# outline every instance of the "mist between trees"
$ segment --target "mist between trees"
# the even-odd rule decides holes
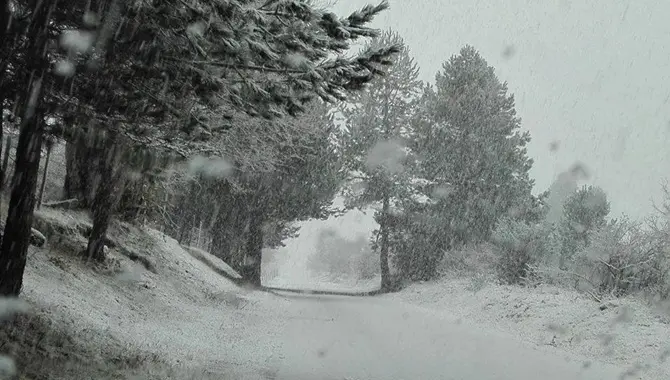
[[[0,294],[20,294],[35,205],[88,209],[94,222],[82,258],[105,261],[105,235],[113,217],[150,225],[186,244],[206,249],[242,273],[247,281],[260,285],[261,249],[276,247],[300,232],[294,222],[315,218],[324,219],[354,208],[373,209],[379,226],[366,245],[361,240],[344,246],[348,259],[341,259],[322,246],[309,265],[324,270],[355,265],[363,277],[379,271],[383,290],[393,290],[407,281],[432,279],[447,270],[489,270],[504,282],[530,284],[539,281],[558,281],[597,294],[653,290],[658,296],[667,297],[667,222],[662,218],[644,227],[624,220],[608,220],[609,204],[603,189],[578,186],[589,174],[578,165],[544,193],[535,194],[526,147],[531,138],[516,113],[514,97],[474,46],[466,46],[447,60],[431,85],[418,80],[419,70],[401,36],[392,30],[380,32],[365,26],[389,5],[369,6],[343,19],[309,2],[274,0],[263,2],[202,0],[165,2],[160,6],[128,1],[2,1],[2,69],[0,76],[3,134],[13,134],[12,159],[1,167],[8,212],[0,255]],[[350,43],[362,38],[367,42],[358,54],[349,54]],[[464,257],[473,246],[492,255]],[[47,172],[44,191],[39,191],[40,167]],[[337,195],[346,198],[342,210],[331,206]]]

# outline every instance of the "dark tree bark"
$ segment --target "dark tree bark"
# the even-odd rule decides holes
[[[2,241],[0,248],[0,295],[9,295],[18,296],[22,288],[22,281],[26,263],[27,252],[30,242],[40,157],[40,150],[42,135],[44,128],[43,115],[39,113],[22,123],[17,149],[16,166],[12,182],[9,208]]]
[[[226,231],[231,227],[229,223],[226,223],[231,220],[230,215],[227,218],[219,217],[214,224],[212,231],[212,248],[211,253],[228,264],[232,266],[231,257],[232,244],[231,243],[230,234]]]
[[[86,254],[87,258],[99,261],[104,261],[105,257],[103,249],[106,239],[106,234],[109,226],[123,186],[123,170],[118,163],[122,148],[120,145],[116,136],[112,136],[107,142],[102,151],[102,156],[100,162],[100,176],[108,180],[99,181],[92,207],[92,214],[93,224],[87,247]]]
[[[67,142],[65,151],[66,161],[66,172],[64,184],[64,195],[66,199],[79,199],[78,205],[82,208],[88,208],[92,205],[95,194],[95,186],[94,175],[98,170],[98,161],[91,143],[85,136],[81,136],[74,142]]]
[[[196,181],[191,181],[189,188],[188,193],[181,195],[180,205],[177,210],[177,218],[176,222],[179,226],[179,230],[177,238],[179,244],[183,243],[187,236],[190,236],[190,232],[194,224],[193,223],[194,210],[195,208],[193,199],[196,193],[197,187]]]
[[[4,190],[8,168],[9,157],[11,149],[12,141],[12,135],[7,136],[5,147],[4,155],[2,163],[2,167],[0,169],[0,191]]]
[[[5,26],[0,28],[0,47],[3,51],[0,54],[4,54],[8,51],[7,34],[7,29],[9,26],[11,15],[9,0],[2,0],[0,3],[0,25]],[[2,146],[4,135],[4,128],[3,117],[4,113],[5,89],[6,84],[5,82],[6,64],[2,64],[0,67],[0,157],[2,157]],[[5,175],[5,166],[0,166],[0,191],[2,193]]]
[[[145,185],[147,182],[145,178],[140,178],[133,180],[129,180],[124,187],[118,207],[119,216],[125,220],[130,221],[138,220],[145,210],[144,205]]]
[[[44,168],[43,173],[39,194],[37,200],[37,208],[40,208],[43,200],[43,196],[47,177],[48,167],[49,164],[51,151],[53,143],[51,140],[46,140],[46,149],[47,149]]]
[[[222,209],[211,231],[213,240],[212,245],[213,245],[212,254],[220,258],[234,269],[239,271],[242,270],[241,259],[238,254],[245,251],[238,248],[246,241],[246,236],[245,231],[248,219],[247,210],[242,202],[235,202],[235,197],[231,197],[227,199],[227,205]]]
[[[392,286],[390,275],[389,260],[389,225],[390,203],[389,196],[385,193],[382,202],[382,216],[380,226],[380,260],[381,282],[381,286],[382,290],[389,290]]]
[[[246,244],[246,256],[244,262],[244,269],[241,274],[245,281],[256,286],[261,286],[262,253],[263,243],[263,232],[262,228],[263,224],[263,212],[253,212],[248,221],[248,232]]]
[[[44,124],[42,85],[48,69],[49,63],[45,56],[48,34],[48,27],[51,10],[57,5],[57,0],[45,0],[36,2],[26,37],[28,44],[26,51],[26,72],[20,80],[25,89],[19,101],[22,118],[16,156],[16,165],[12,181],[12,187],[8,212],[0,253],[0,295],[9,296],[18,296],[21,292],[28,248],[30,243],[34,207]]]

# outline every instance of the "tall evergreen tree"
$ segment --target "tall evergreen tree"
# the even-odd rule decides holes
[[[418,78],[418,68],[401,36],[392,31],[386,31],[379,37],[372,40],[367,47],[373,49],[381,46],[394,45],[401,46],[401,51],[396,57],[393,65],[387,69],[386,74],[372,81],[367,88],[351,97],[343,111],[346,121],[346,131],[343,136],[344,152],[348,168],[352,174],[351,181],[363,183],[363,187],[356,187],[356,191],[350,191],[348,199],[350,205],[365,206],[375,203],[381,203],[381,207],[375,214],[375,219],[379,224],[378,237],[375,242],[380,254],[382,288],[387,289],[391,286],[389,258],[392,231],[395,217],[394,209],[400,205],[400,201],[409,195],[411,172],[407,171],[409,141],[412,135],[410,120],[416,111],[416,100],[420,94],[421,84]]]
[[[496,77],[494,70],[472,46],[465,46],[459,53],[448,60],[436,77],[435,91],[428,89],[424,95],[428,102],[427,117],[420,135],[421,157],[423,174],[432,184],[426,193],[434,202],[431,211],[439,214],[444,233],[450,240],[449,245],[487,239],[499,218],[513,209],[523,208],[532,198],[531,193],[533,182],[528,175],[533,161],[527,156],[526,144],[530,141],[529,133],[520,131],[520,120],[516,115],[514,96],[508,94],[507,84]]]
[[[242,111],[254,117],[275,118],[304,112],[306,103],[317,97],[330,102],[345,99],[347,91],[357,90],[383,71],[374,64],[388,64],[390,56],[398,50],[396,46],[364,51],[356,57],[343,57],[351,41],[361,37],[375,37],[378,31],[366,26],[374,16],[388,7],[386,0],[376,6],[368,6],[345,18],[314,8],[308,1],[274,0],[261,2],[212,0],[147,2],[125,1],[48,1],[22,0],[13,2],[10,10],[22,16],[10,18],[22,25],[7,30],[12,33],[27,30],[27,36],[4,35],[2,50],[13,51],[11,67],[3,67],[3,83],[17,83],[19,104],[15,104],[22,125],[17,152],[17,168],[0,257],[0,294],[16,294],[20,292],[30,227],[40,145],[46,116],[61,116],[71,122],[61,131],[67,139],[78,141],[77,134],[84,128],[102,130],[105,137],[113,136],[114,142],[103,144],[100,153],[110,158],[100,170],[119,181],[100,181],[93,199],[93,209],[113,207],[122,176],[110,165],[123,159],[128,144],[150,149],[158,147],[171,150],[185,158],[193,154],[221,154],[209,142],[215,142],[232,127],[232,110]],[[90,257],[103,258],[101,242],[111,215],[110,209],[94,212],[94,226],[87,251]]]

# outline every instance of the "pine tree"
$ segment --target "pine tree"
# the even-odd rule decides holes
[[[444,64],[441,72],[437,74],[435,90],[428,89],[424,95],[428,102],[428,121],[423,123],[421,147],[423,174],[432,184],[426,193],[434,202],[432,210],[440,215],[443,232],[450,240],[449,245],[487,239],[499,218],[512,210],[521,208],[532,198],[530,193],[533,183],[528,174],[533,161],[527,156],[526,146],[530,139],[529,133],[520,131],[520,120],[516,115],[513,95],[507,95],[507,84],[500,82],[493,70],[473,47],[467,46]]]
[[[366,26],[374,16],[388,7],[388,2],[366,7],[345,18],[315,8],[306,2],[294,0],[271,0],[263,2],[240,0],[169,0],[158,3],[129,1],[45,1],[24,0],[12,2],[17,24],[9,32],[28,30],[27,36],[5,35],[2,48],[14,52],[11,67],[3,67],[3,83],[17,83],[19,103],[10,109],[33,109],[28,104],[36,104],[40,114],[19,114],[23,127],[20,135],[14,184],[0,257],[0,294],[16,294],[20,292],[30,227],[37,170],[32,169],[38,163],[45,116],[55,116],[68,121],[52,132],[72,141],[78,140],[83,129],[104,131],[87,135],[114,139],[100,146],[100,153],[112,160],[103,160],[102,171],[121,181],[123,177],[111,161],[123,161],[129,146],[169,150],[184,158],[199,153],[209,155],[221,153],[215,142],[236,124],[231,121],[237,110],[255,117],[274,118],[302,113],[307,103],[317,97],[330,102],[345,99],[348,91],[357,90],[382,72],[375,64],[385,65],[398,49],[395,45],[366,51],[354,57],[343,57],[351,41],[361,37],[375,37],[377,31]],[[112,210],[94,212],[94,227],[87,252],[90,257],[100,258],[105,228]],[[100,181],[92,209],[113,207],[117,201],[113,196],[120,183],[116,181]],[[60,49],[53,48],[55,39],[60,41]]]
[[[410,120],[416,111],[416,102],[421,86],[418,76],[418,68],[402,38],[394,31],[387,31],[369,43],[368,48],[376,49],[380,46],[397,45],[402,47],[393,65],[389,68],[384,76],[372,81],[368,87],[351,98],[342,111],[346,120],[346,131],[343,136],[345,156],[354,181],[363,182],[364,186],[362,191],[349,191],[349,204],[360,207],[379,202],[382,206],[375,214],[375,219],[379,223],[378,238],[374,242],[380,253],[382,288],[388,290],[391,286],[389,259],[391,237],[400,201],[411,194],[411,173],[406,170],[409,162],[407,149],[412,135]]]
[[[310,111],[292,121],[303,126],[304,133],[294,136],[296,141],[279,149],[281,157],[286,157],[276,169],[268,173],[260,173],[249,179],[247,185],[252,188],[247,202],[249,214],[246,257],[249,265],[244,265],[245,278],[260,286],[262,248],[268,245],[263,229],[264,224],[270,224],[285,231],[294,222],[314,218],[323,219],[331,215],[329,208],[340,186],[342,177],[340,159],[331,140],[335,126],[327,105],[319,100],[314,100]]]
[[[273,166],[240,166],[225,177],[193,179],[195,190],[188,185],[181,189],[186,202],[177,202],[180,206],[174,215],[185,227],[184,231],[203,222],[207,226],[213,238],[212,251],[235,269],[240,270],[252,282],[257,284],[260,280],[260,248],[279,245],[284,238],[297,232],[292,226],[293,222],[313,218],[325,218],[331,215],[329,207],[341,184],[340,158],[331,139],[335,126],[327,104],[316,99],[306,114],[279,121],[263,121],[267,124],[280,122],[292,126],[285,125],[281,144],[267,145],[265,154],[273,157]],[[179,216],[182,212],[187,218]]]

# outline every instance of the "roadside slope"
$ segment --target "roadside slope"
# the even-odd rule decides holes
[[[639,299],[631,298],[617,300],[613,299],[600,303],[578,292],[545,285],[534,288],[523,288],[515,286],[507,286],[465,278],[445,278],[438,281],[412,285],[400,292],[384,297],[436,310],[445,310],[462,320],[486,326],[505,333],[510,333],[522,340],[547,350],[559,352],[571,352],[595,360],[622,366],[631,370],[631,379],[670,379],[670,345],[667,339],[670,334],[670,310],[661,306],[651,306]]]
[[[110,232],[110,239],[118,245],[110,250],[107,263],[100,265],[86,264],[74,254],[86,242],[79,232],[85,230],[88,220],[85,214],[45,208],[38,213],[37,222],[48,237],[48,245],[42,248],[31,247],[24,279],[23,298],[33,306],[35,314],[22,319],[14,334],[31,334],[29,323],[37,320],[49,326],[50,334],[69,340],[68,350],[79,350],[77,355],[90,357],[67,358],[67,352],[61,352],[60,359],[71,362],[81,368],[64,368],[70,364],[63,364],[57,370],[65,374],[91,375],[90,369],[81,367],[94,362],[108,363],[110,376],[127,365],[112,359],[124,352],[142,358],[127,369],[146,374],[150,366],[158,378],[208,378],[201,368],[205,362],[210,367],[214,358],[224,363],[218,368],[210,368],[213,378],[220,378],[227,368],[235,368],[236,353],[251,354],[259,350],[252,345],[243,348],[239,343],[241,336],[252,340],[257,326],[266,323],[267,310],[261,310],[264,298],[272,295],[245,290],[213,271],[207,264],[190,254],[174,240],[154,230],[116,222]],[[38,351],[59,350],[42,341],[47,347],[35,347]],[[28,358],[18,358],[19,365],[30,366]],[[95,372],[98,379],[105,367]],[[35,372],[41,368],[23,368]],[[231,352],[230,346],[241,347]],[[36,357],[45,356],[35,352]]]

